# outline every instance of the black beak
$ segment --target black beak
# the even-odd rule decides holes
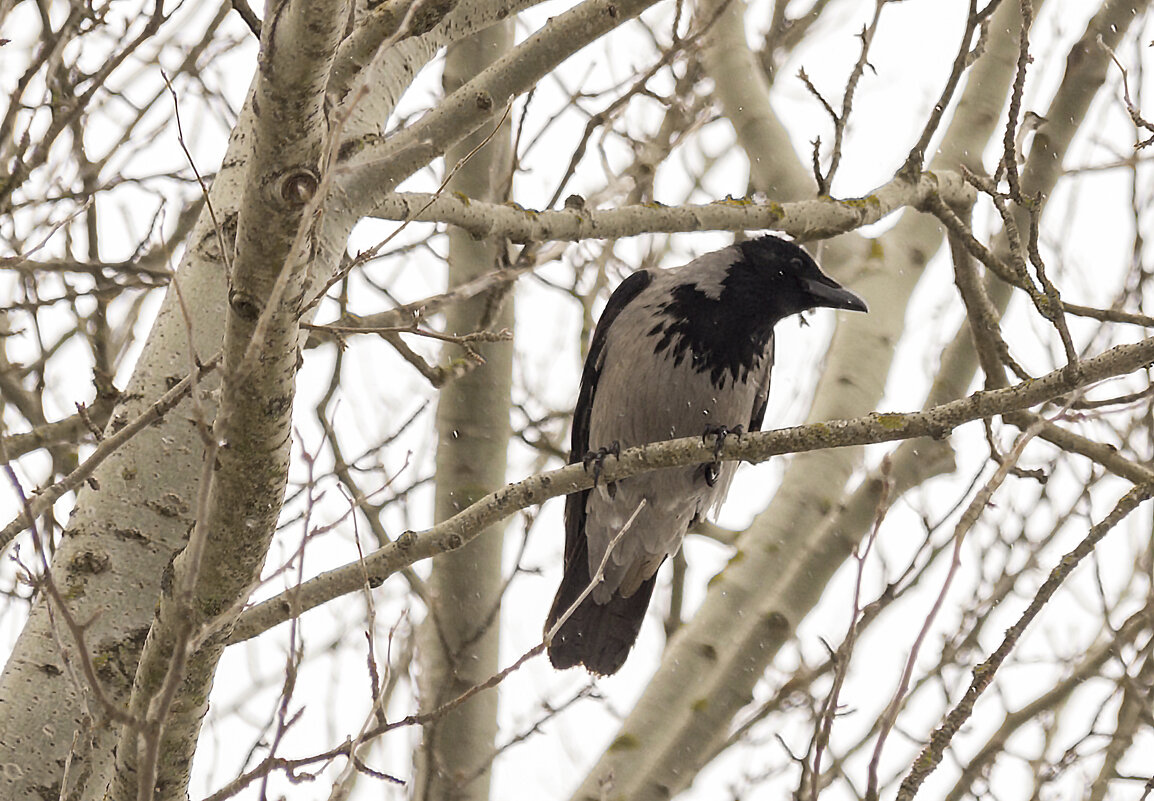
[[[811,279],[805,279],[803,284],[812,302],[813,307],[824,307],[864,312],[868,312],[868,307],[864,300],[855,293],[837,284],[831,280],[827,283]]]

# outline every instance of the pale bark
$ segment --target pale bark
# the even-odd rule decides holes
[[[66,589],[72,615],[85,624],[85,645],[110,703],[126,709],[162,582],[174,554],[184,547],[194,524],[205,448],[191,404],[185,402],[158,425],[146,429],[96,470],[92,488],[82,488],[68,531],[51,563],[56,583]],[[0,679],[0,797],[59,796],[64,764],[72,753],[66,797],[101,797],[113,778],[115,759],[134,760],[135,745],[112,757],[121,734],[85,688],[79,668],[62,663],[61,651],[74,652],[77,645],[59,623],[54,627],[46,601],[41,594]],[[177,274],[111,425],[115,429],[143,412],[176,381],[188,376],[196,358],[206,360],[221,350],[228,298],[227,268],[232,258],[239,210],[253,148],[254,124],[250,102],[245,105],[209,194],[218,227],[207,210],[201,215]],[[378,116],[346,121],[343,133],[348,137],[376,130],[421,64],[442,45],[506,16],[511,7],[494,3],[476,7],[460,4],[421,37],[410,37],[372,61],[373,92],[357,108],[371,107]],[[359,212],[333,201],[317,236],[319,258],[310,265],[319,275],[331,274]],[[195,744],[197,709],[203,709],[212,665],[206,664],[200,674],[200,687],[189,686],[191,703],[180,749],[185,756]],[[263,468],[250,464],[253,476],[276,480],[287,440],[282,441],[249,456],[272,458]],[[296,363],[296,339],[282,337],[275,372],[288,382]],[[201,380],[197,397],[208,423],[213,422],[218,374]],[[268,283],[246,287],[247,300],[263,306]],[[147,676],[136,703],[148,706],[148,687],[159,677]],[[283,426],[291,402],[268,419]],[[280,501],[259,513],[259,518],[274,519]],[[280,265],[270,265],[263,281],[276,280]],[[289,383],[276,393],[282,401],[292,400]],[[166,787],[168,792],[184,793],[179,781]],[[270,408],[266,402],[255,402],[250,411]],[[177,286],[187,299],[182,311]],[[276,494],[269,483],[264,494]]]
[[[504,525],[499,523],[482,531],[466,546],[435,561],[428,583],[429,605],[421,627],[419,657],[421,712],[429,713],[497,672],[503,578],[501,569]],[[504,484],[510,432],[510,395],[512,380],[512,342],[476,346],[485,362],[443,388],[438,399],[435,520],[445,520]],[[485,692],[424,725],[414,773],[414,797],[426,801],[484,801],[489,797],[490,769],[497,731],[497,694]],[[487,203],[504,201],[511,176],[510,126],[506,121],[486,143],[488,133],[480,130],[446,151],[446,168],[451,170],[466,158],[445,189]],[[448,95],[505,53],[513,43],[513,26],[506,22],[452,45],[447,52],[443,85]],[[510,284],[451,307],[446,314],[446,333],[462,336],[477,330],[513,330],[513,292]],[[500,267],[505,245],[501,238],[477,239],[456,227],[449,232],[449,285],[460,285]],[[448,359],[465,358],[454,345],[445,352]]]
[[[814,186],[813,178],[794,156],[793,146],[787,131],[770,106],[770,83],[758,60],[747,44],[745,17],[748,8],[745,2],[721,0],[701,0],[698,13],[699,19],[712,21],[702,54],[704,68],[714,81],[725,118],[732,124],[738,144],[748,156],[751,186],[777,201],[799,200],[811,194]]]
[[[329,140],[324,111],[324,88],[346,14],[343,0],[326,3],[284,4],[271,8],[263,26],[261,68],[255,87],[252,148],[237,220],[237,238],[226,309],[220,399],[215,418],[195,421],[203,427],[205,464],[197,490],[196,521],[167,581],[163,581],[156,616],[144,645],[128,710],[134,721],[122,727],[109,798],[127,801],[139,797],[141,785],[154,786],[157,799],[186,798],[192,759],[227,629],[259,576],[278,519],[287,480],[301,299],[330,271],[334,256],[312,240],[313,212],[323,201],[322,173]]]
[[[957,172],[944,170],[918,175],[914,179],[894,178],[862,198],[846,199],[822,198],[789,202],[728,199],[702,205],[687,204],[674,207],[644,204],[605,209],[534,210],[480,202],[445,194],[397,193],[384,197],[374,213],[384,219],[446,222],[464,228],[477,237],[502,236],[519,243],[552,240],[610,239],[652,232],[670,233],[699,231],[767,229],[786,233],[802,241],[824,239],[877,222],[893,212],[909,207],[918,208],[932,198],[965,205],[972,202],[974,191]]]
[[[269,6],[257,79],[211,189],[213,219],[203,213],[110,428],[147,422],[124,446],[29,501],[34,518],[80,485],[74,514],[52,557],[51,574],[85,636],[79,643],[42,589],[0,680],[0,798],[182,797],[221,650],[426,559],[434,559],[428,589],[418,701],[426,713],[497,672],[501,531],[510,514],[591,484],[582,466],[566,466],[503,487],[512,343],[480,346],[486,365],[453,371],[439,398],[436,523],[242,613],[282,510],[302,313],[345,265],[349,231],[363,216],[451,225],[451,292],[430,299],[423,311],[444,314],[448,334],[511,327],[511,294],[499,316],[488,314],[511,281],[539,264],[497,274],[504,243],[609,239],[658,232],[770,229],[820,244],[822,266],[869,298],[872,314],[842,318],[806,426],[731,439],[721,457],[754,461],[794,453],[775,502],[737,539],[738,557],[715,579],[698,614],[673,637],[656,677],[579,794],[644,800],[676,794],[735,739],[732,723],[763,673],[876,516],[883,477],[877,470],[852,487],[863,443],[902,442],[892,453],[890,500],[951,467],[950,433],[963,424],[984,420],[994,441],[1006,425],[1037,428],[1043,404],[1109,377],[1142,375],[1154,358],[1154,339],[1101,352],[1096,339],[1079,365],[1022,382],[983,350],[988,391],[964,397],[979,368],[972,337],[986,346],[1016,288],[985,275],[991,326],[971,315],[945,350],[921,413],[871,414],[891,373],[908,306],[925,264],[940,249],[942,205],[963,211],[974,199],[959,166],[983,173],[980,156],[1000,147],[1007,87],[1018,56],[1017,0],[1003,0],[929,171],[908,170],[859,199],[806,198],[815,183],[770,103],[775,88],[748,47],[743,3],[702,3],[696,19],[714,26],[686,49],[646,16],[662,64],[651,73],[678,86],[639,85],[634,100],[664,104],[669,127],[651,140],[623,104],[589,127],[636,148],[634,164],[564,210],[521,208],[499,191],[509,176],[506,129],[478,153],[440,196],[396,191],[399,182],[444,156],[449,169],[499,122],[508,102],[554,74],[567,56],[649,9],[652,0],[591,0],[564,12],[510,50],[508,21],[490,35],[465,38],[532,5],[532,0],[387,1],[349,13],[342,0],[312,5],[290,0]],[[1067,60],[1067,72],[1021,167],[1023,190],[1046,198],[1059,185],[1064,157],[1111,65],[1104,45],[1116,47],[1144,1],[1107,0]],[[404,724],[424,727],[412,787],[421,799],[486,798],[495,743],[497,694],[490,688],[448,714],[376,721],[368,739]],[[769,200],[731,199],[674,207],[645,203],[687,150],[716,140],[695,136],[720,105],[750,163],[749,188]],[[1146,486],[1154,473],[1142,460],[1139,427],[1102,436],[1071,418],[1046,423],[1037,433],[1081,465]],[[446,99],[386,137],[381,132],[414,75],[442,46],[453,43]],[[662,466],[714,460],[713,446],[694,438],[627,451],[603,466],[606,482]],[[1112,794],[1141,730],[1141,693],[1129,693],[1117,715],[1092,795]],[[22,142],[16,118],[33,108],[34,94],[21,89],[4,120],[4,165],[17,183],[55,158],[48,147]],[[62,432],[84,432],[81,418],[52,425],[20,408],[38,435],[4,436],[11,459],[36,446],[73,458],[75,443],[53,449]],[[406,325],[411,307],[367,315],[329,333],[329,343],[376,326]],[[46,49],[71,47],[86,20],[75,6],[67,22],[44,19]],[[2,401],[33,397],[19,364],[3,361]],[[193,399],[159,412],[157,398],[194,374]],[[894,229],[870,243],[854,232],[894,212],[905,215]],[[560,293],[587,294],[582,277],[560,280],[552,266],[538,278]],[[52,104],[53,139],[88,130]],[[1017,257],[1003,233],[980,239],[1007,266]],[[953,734],[948,730],[911,775],[914,788]],[[1144,315],[1089,310],[1101,320],[1148,326]],[[88,262],[120,277],[139,264],[104,265],[90,240]],[[55,263],[20,255],[28,282]],[[1,189],[18,218],[23,201],[6,174]],[[804,29],[828,7],[821,2],[783,36]],[[1149,682],[1149,664],[1128,665],[1130,682]],[[0,532],[2,546],[25,527],[19,518]],[[697,199],[710,174],[686,174]],[[538,107],[519,107],[531,138]],[[986,763],[1014,748],[992,740]],[[1118,342],[1130,336],[1103,326],[1097,336]],[[540,463],[556,456],[556,442],[545,442]],[[1018,229],[1024,236],[1030,220],[1015,206]],[[98,679],[84,678],[83,650]],[[576,177],[588,187],[588,157]],[[982,771],[966,769],[967,790]],[[20,559],[39,568],[29,547]],[[596,104],[575,95],[582,112]]]
[[[67,596],[73,616],[88,623],[85,643],[110,702],[126,706],[152,616],[163,572],[193,526],[203,449],[185,402],[160,425],[146,429],[94,471],[99,491],[86,486],[78,495],[76,508],[51,567],[58,585],[76,589]],[[94,783],[107,785],[108,773],[94,778],[91,754],[109,754],[119,734],[82,684],[73,679],[80,671],[66,669],[61,660],[62,648],[75,653],[76,645],[62,628],[55,635],[48,605],[41,595],[0,677],[0,759],[17,768],[0,772],[0,797],[21,798],[59,794],[63,763],[76,741],[67,799]],[[226,235],[236,227],[224,216],[225,242],[220,242],[207,214],[193,232],[185,265],[197,265],[179,272],[180,290],[198,302],[190,304],[186,321],[175,290],[168,293],[128,387],[109,427],[114,430],[142,412],[168,389],[167,382],[187,376],[193,363],[192,352],[206,360],[221,349],[219,322],[226,296],[226,264],[220,246],[233,247]],[[218,209],[236,208],[243,188],[244,166],[226,161],[213,184],[212,201]],[[219,377],[212,374],[200,382],[201,401],[210,415]],[[252,119],[243,115],[233,134],[234,146],[250,134]]]

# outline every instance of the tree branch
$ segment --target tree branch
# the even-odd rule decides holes
[[[757,463],[776,455],[908,439],[925,435],[939,439],[966,423],[1036,406],[1108,378],[1124,375],[1154,363],[1154,337],[1138,343],[1118,346],[1096,357],[1004,389],[981,392],[916,413],[873,413],[859,418],[812,424],[726,439],[719,458]],[[489,495],[449,519],[423,532],[406,532],[393,543],[368,556],[363,564],[374,587],[402,568],[463,546],[482,530],[519,509],[592,486],[592,476],[578,463],[521,480]],[[361,589],[365,574],[359,561],[317,576],[300,586],[250,608],[241,615],[229,643],[245,641],[278,624],[337,597]],[[713,445],[705,445],[698,436],[626,449],[619,458],[606,460],[600,479],[611,482],[652,470],[712,461],[719,457]]]
[[[864,197],[844,200],[829,198],[781,203],[729,198],[708,204],[671,207],[655,203],[604,210],[575,209],[536,211],[509,204],[485,203],[461,196],[443,194],[437,197],[422,193],[395,193],[384,198],[373,213],[379,218],[447,223],[463,228],[476,237],[501,236],[516,242],[563,240],[605,239],[644,234],[718,230],[768,229],[787,233],[802,241],[826,238],[851,231],[876,222],[903,207],[925,207],[933,198],[952,205],[971,205],[976,194],[958,173],[950,172],[924,172],[913,182],[897,177]]]
[[[983,662],[973,669],[973,680],[963,697],[953,708],[932,736],[902,783],[896,797],[898,801],[909,801],[915,796],[924,780],[937,767],[953,737],[969,718],[977,700],[992,681],[997,671],[1029,624],[1071,572],[1105,535],[1143,502],[1154,496],[1154,484],[1143,484],[1133,488],[1119,500],[1111,512],[1099,523],[1093,526],[1082,541],[1059,561],[1019,619],[1007,632],[1000,646]]]

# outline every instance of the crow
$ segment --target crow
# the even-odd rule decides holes
[[[812,258],[798,245],[774,236],[762,236],[702,256],[676,269],[643,269],[628,276],[611,295],[597,325],[583,369],[572,425],[570,463],[596,463],[595,479],[603,458],[619,449],[686,436],[716,436],[719,451],[725,435],[760,430],[766,407],[774,355],[773,327],[780,319],[816,307],[868,311],[864,300],[823,274]],[[677,551],[689,526],[723,501],[736,467],[734,461],[655,470],[566,496],[564,575],[544,626],[547,633],[587,589],[602,562],[607,561],[601,578],[552,638],[547,652],[557,670],[583,664],[592,674],[611,675],[622,666],[637,637],[662,563]],[[610,543],[625,530],[610,551]]]

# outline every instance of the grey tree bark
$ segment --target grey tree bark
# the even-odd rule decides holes
[[[431,599],[420,632],[419,660],[422,711],[428,714],[498,672],[504,523],[484,529],[476,539],[436,562],[427,584]],[[474,346],[483,363],[447,385],[438,396],[435,519],[444,521],[505,484],[510,428],[512,349],[507,341]],[[485,801],[489,795],[491,764],[497,731],[497,697],[486,692],[428,723],[423,729],[414,782],[416,797],[428,801],[451,799]],[[511,125],[504,119],[495,131],[480,129],[446,152],[446,167],[455,171],[445,189],[491,203],[506,200],[511,179]],[[447,51],[443,84],[448,95],[507,52],[512,45],[513,27],[508,21],[454,44]],[[459,336],[476,331],[513,331],[514,309],[512,285],[508,283],[454,307],[446,314],[446,332]],[[501,238],[478,240],[459,228],[449,231],[449,286],[459,286],[502,267],[505,245]],[[456,348],[449,348],[445,358],[463,359]]]
[[[191,680],[155,711],[176,710],[187,719],[182,729],[169,715],[144,725],[156,736],[165,727],[169,738],[150,758],[164,760],[155,784],[162,797],[184,797],[189,766],[214,669],[239,596],[254,580],[281,504],[292,399],[291,381],[297,360],[296,309],[308,296],[306,288],[334,271],[357,212],[330,203],[322,229],[312,235],[314,259],[304,258],[293,236],[312,219],[299,217],[315,194],[323,167],[315,105],[283,115],[276,105],[284,99],[266,95],[272,109],[261,141],[250,100],[237,124],[205,210],[109,430],[114,431],[147,410],[167,388],[222,350],[222,318],[239,324],[226,353],[226,372],[235,377],[233,411],[243,413],[206,439],[204,430],[218,415],[219,372],[200,379],[195,390],[198,409],[187,402],[104,461],[80,497],[66,537],[52,559],[51,572],[69,598],[71,616],[85,624],[84,643],[105,699],[94,699],[74,655],[77,645],[42,594],[0,678],[0,753],[6,769],[0,773],[0,794],[15,798],[33,795],[102,798],[111,783],[125,797],[137,794],[137,734],[166,680],[180,686],[182,670],[170,671],[174,647],[186,648],[206,632],[188,624],[209,624],[214,631]],[[341,68],[362,81],[382,79],[342,132],[347,135],[376,128],[406,84],[404,79],[439,46],[508,13],[493,4],[432,19],[423,37],[413,37],[384,52],[345,46]],[[238,457],[234,476],[252,478],[258,497],[198,499],[210,443],[223,463]],[[315,64],[294,55],[267,74],[314,103],[324,98],[326,71],[307,73]],[[321,25],[304,32],[290,24],[280,30],[285,55],[307,52],[326,58],[322,31],[342,15],[339,4],[314,9]],[[196,602],[196,618],[190,617],[187,596],[161,615],[161,629],[151,626],[158,593],[178,590],[185,575],[213,600]],[[173,568],[170,562],[200,524],[213,552],[207,563]],[[267,137],[293,137],[313,131],[307,154],[291,154]],[[147,674],[139,674],[139,658],[151,630],[153,659]],[[260,317],[270,301],[284,306],[294,320]],[[307,25],[304,8],[278,6],[283,19]],[[132,725],[110,726],[110,715],[126,706],[136,719]],[[248,240],[236,241],[245,210],[263,221],[248,224]],[[278,336],[249,350],[256,325]],[[271,227],[270,201],[290,218]],[[209,523],[204,514],[214,508],[234,517]],[[237,562],[214,549],[225,544],[239,548]],[[382,32],[370,25],[362,29],[380,45]],[[258,183],[255,164],[262,159],[267,170]],[[259,383],[258,375],[273,377],[279,388]],[[230,577],[211,575],[218,568],[237,571]],[[282,169],[299,158],[300,172]],[[251,434],[262,439],[240,447]],[[69,786],[61,788],[66,763]]]
[[[1151,494],[1147,452],[1153,320],[1144,314],[1147,189],[1142,144],[1095,171],[1132,170],[1133,262],[1108,302],[1070,303],[1065,287],[1099,280],[1063,264],[1061,297],[1030,247],[1057,259],[1051,199],[1076,182],[1065,155],[1109,107],[1143,139],[1141,49],[1145,0],[1102,0],[1064,61],[1029,46],[1022,15],[1041,18],[1058,0],[974,1],[953,89],[923,114],[935,120],[902,167],[840,200],[821,173],[844,154],[829,144],[797,157],[798,122],[778,116],[775,103],[810,80],[778,69],[792,48],[812,42],[849,3],[771,3],[763,51],[749,46],[761,5],[704,0],[692,8],[643,0],[584,0],[514,42],[514,19],[535,0],[270,2],[259,18],[241,2],[202,19],[203,41],[181,41],[185,5],[145,3],[121,31],[114,13],[52,1],[0,4],[4,52],[27,57],[22,70],[0,69],[10,101],[0,117],[0,247],[0,303],[0,460],[28,503],[1,531],[3,599],[12,615],[31,610],[0,676],[0,798],[185,799],[222,654],[289,621],[294,634],[280,695],[265,730],[227,742],[236,767],[210,799],[254,795],[340,766],[333,799],[398,773],[421,800],[488,798],[493,760],[515,760],[524,742],[552,738],[589,689],[559,696],[584,680],[518,661],[510,680],[499,672],[502,602],[558,563],[562,533],[531,530],[527,546],[547,551],[501,569],[508,516],[591,484],[582,465],[559,468],[571,398],[558,398],[512,364],[538,342],[471,342],[469,334],[513,329],[513,287],[518,278],[591,319],[607,288],[639,265],[672,259],[619,240],[658,233],[771,229],[812,244],[827,270],[868,298],[873,313],[840,320],[803,427],[734,438],[720,455],[757,461],[792,453],[777,494],[744,532],[703,529],[734,552],[692,618],[676,629],[645,689],[597,684],[613,741],[577,789],[577,798],[663,799],[679,793],[789,700],[792,727],[814,731],[807,754],[786,753],[766,774],[798,772],[797,794],[814,798],[831,781],[858,792],[857,760],[886,720],[848,746],[829,739],[841,679],[864,666],[845,651],[780,679],[781,697],[751,709],[759,685],[777,681],[782,646],[793,647],[828,584],[895,501],[954,470],[952,432],[1004,480],[1027,442],[1001,447],[1008,432],[1035,435],[1047,462],[1074,472],[1076,489],[1022,468],[1014,488],[1037,486],[1054,520],[1010,520],[979,503],[974,515],[1006,536],[1004,564],[982,555],[978,598],[958,604],[961,630],[923,680],[955,707],[906,729],[928,744],[885,789],[906,801],[948,755],[961,763],[949,798],[971,797],[1043,727],[1031,794],[1046,796],[1052,767],[1078,760],[1094,799],[1148,782],[1133,754],[1151,728],[1140,704],[1151,684],[1149,550],[1119,566],[1097,547],[1102,536]],[[292,440],[302,419],[297,371],[369,340],[427,380],[413,394],[436,405],[437,451],[399,478],[384,467],[411,420],[372,397],[371,422],[393,433],[378,449],[345,420],[332,421],[315,451]],[[157,108],[212,80],[207,61],[229,52],[236,31],[259,38],[254,79],[215,171],[198,164],[211,189],[191,201],[187,173],[147,176],[108,166],[139,146]],[[981,627],[1023,594],[1044,601],[1089,554],[1106,564],[1095,592],[1100,624],[1078,664],[1028,703],[1002,688],[1002,710],[974,706],[1032,618],[1024,614],[996,651]],[[357,651],[357,678],[372,690],[360,730],[318,700],[328,688],[293,684],[317,654],[313,610],[358,592],[388,611],[340,621],[372,646],[368,668]],[[269,554],[303,518],[300,554],[368,524],[381,545],[249,607]],[[189,203],[169,241],[103,260],[109,207],[133,209],[127,229],[147,217],[118,188],[168,183]],[[945,294],[963,322],[932,364],[898,364],[899,344],[924,337],[907,327],[930,264],[948,240],[955,284]],[[75,343],[90,351],[99,401],[60,421],[45,413]],[[631,450],[604,464],[604,480],[717,457],[696,438]],[[113,413],[111,383],[144,301],[109,301],[167,286],[164,301]],[[1065,701],[1095,683],[1115,688],[1079,739],[1060,748]],[[947,560],[940,547],[916,557],[853,625],[867,626],[893,598]],[[413,606],[423,611],[416,667],[373,640]],[[431,297],[404,305],[390,265],[440,268],[447,247],[448,289],[423,282]],[[873,411],[910,370],[934,372],[920,412]],[[518,653],[535,654],[542,607],[505,609]],[[1026,303],[1031,375],[1002,327],[1015,298]],[[280,735],[319,710],[335,742],[282,745]],[[713,173],[730,128],[749,170],[747,198],[741,180]],[[950,746],[976,708],[996,730],[980,748]],[[557,183],[555,208],[531,209],[514,177]],[[606,47],[607,76],[570,70],[564,60],[586,46]],[[1054,95],[1027,88],[1039,128],[1024,132],[1023,82],[1045,67]],[[501,729],[495,684],[520,681],[513,728]],[[460,164],[443,192],[408,192],[403,181]],[[443,337],[441,368],[425,365],[401,337]],[[353,228],[371,216],[391,237],[373,247],[350,249]],[[1080,527],[1090,532],[1074,552],[1053,559],[1044,542]],[[128,113],[116,150],[99,156],[97,127]],[[416,78],[443,46],[448,48],[440,94]],[[312,507],[334,482],[348,504],[322,523]],[[881,465],[865,472],[861,446],[901,441]],[[356,385],[334,356],[332,410]],[[161,130],[196,153],[195,119]],[[363,639],[326,631],[332,652],[346,657]],[[141,103],[131,71],[158,80],[152,101]],[[837,126],[851,115],[845,107],[811,96]],[[902,218],[872,239],[857,230],[894,214]],[[516,484],[505,485],[510,441],[517,460]],[[53,515],[74,496],[74,511],[63,529]],[[909,5],[877,1],[875,20]],[[30,19],[43,28],[39,40],[14,27]],[[374,763],[403,750],[404,770]],[[381,383],[389,393],[408,376],[397,371]],[[904,149],[919,133],[891,131]],[[508,266],[509,243],[528,245]],[[857,79],[872,80],[864,52]]]

